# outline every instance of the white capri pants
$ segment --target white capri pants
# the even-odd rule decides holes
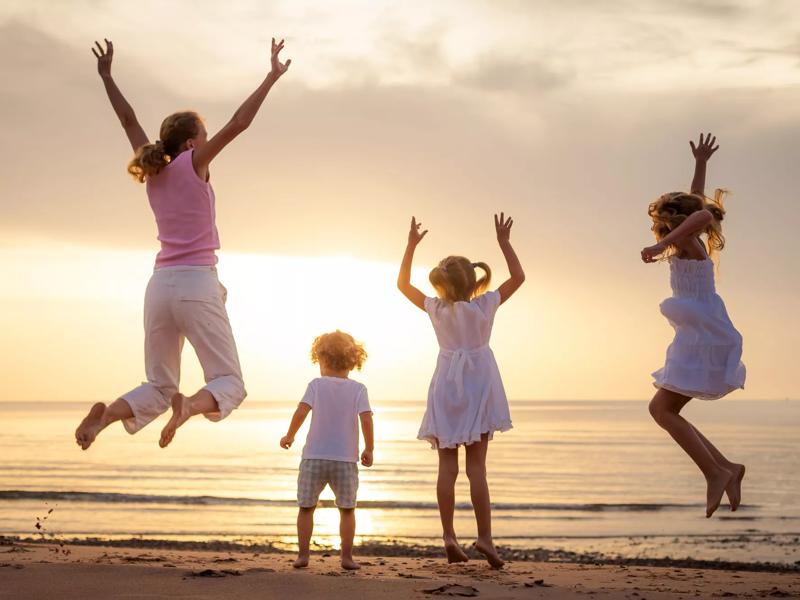
[[[212,394],[218,405],[219,412],[204,415],[210,420],[218,421],[229,415],[246,397],[237,351],[225,306],[227,291],[218,280],[216,268],[212,266],[176,266],[157,268],[149,280],[145,296],[144,310],[146,382],[120,397],[131,406],[134,417],[122,421],[126,430],[132,435],[171,408],[171,397],[179,389],[181,352],[186,338],[193,347],[203,369],[206,384],[204,388]]]

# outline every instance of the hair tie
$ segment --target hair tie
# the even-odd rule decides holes
[[[478,263],[471,263],[472,268],[475,268],[479,266]]]

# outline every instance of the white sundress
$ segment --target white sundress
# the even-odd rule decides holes
[[[508,403],[497,364],[489,344],[494,315],[500,303],[500,294],[494,290],[467,302],[447,303],[437,298],[426,297],[424,305],[433,325],[440,348],[436,367],[429,389],[427,406],[417,439],[430,441],[432,448],[454,448],[479,441],[485,432],[491,439],[495,431],[508,431],[512,426]]]
[[[714,280],[714,264],[710,259],[700,260],[691,260],[672,257],[670,261],[670,279],[673,295],[662,302],[660,306],[661,311],[675,331],[675,336],[666,353],[665,366],[653,373],[655,387],[669,390],[685,396],[706,400],[715,400],[744,385],[747,370],[741,361],[742,349],[742,337],[731,322],[722,299],[716,292]]]

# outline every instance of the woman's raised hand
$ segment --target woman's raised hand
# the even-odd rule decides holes
[[[283,38],[279,43],[276,43],[275,38],[272,38],[271,49],[271,70],[270,74],[276,80],[287,71],[291,63],[291,59],[289,59],[284,63],[280,63],[279,54],[284,47],[284,42]]]
[[[428,232],[427,229],[420,232],[422,226],[422,222],[417,223],[415,217],[412,217],[410,228],[408,236],[408,243],[410,246],[414,246],[418,245]]]
[[[714,137],[709,132],[704,139],[703,135],[701,132],[698,144],[695,145],[694,141],[690,141],[691,150],[696,160],[703,161],[708,161],[713,154],[720,147],[714,145],[716,141],[716,137]]]
[[[97,64],[98,72],[101,77],[110,77],[111,73],[111,65],[113,57],[113,43],[107,39],[103,38],[107,48],[103,49],[99,43],[95,40],[95,47],[91,48],[92,52],[97,59]]]
[[[510,242],[510,232],[513,224],[513,220],[511,217],[505,218],[504,212],[501,212],[499,218],[497,214],[494,215],[494,220],[498,243]]]

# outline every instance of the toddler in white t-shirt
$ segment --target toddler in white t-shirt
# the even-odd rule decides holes
[[[355,531],[356,494],[358,487],[359,435],[359,420],[366,446],[360,456],[362,466],[371,467],[373,460],[373,422],[366,386],[347,377],[354,368],[360,370],[367,356],[363,347],[348,334],[338,331],[317,336],[312,346],[311,361],[319,364],[321,377],[311,381],[293,416],[287,434],[280,441],[281,448],[288,449],[293,444],[295,436],[310,411],[313,415],[303,451],[298,480],[298,498],[299,512],[297,521],[299,554],[293,566],[297,568],[306,567],[309,562],[311,537],[313,529],[313,516],[320,494],[327,484],[331,486],[340,512],[341,564],[344,569],[357,569],[361,566],[352,559],[352,548]]]

